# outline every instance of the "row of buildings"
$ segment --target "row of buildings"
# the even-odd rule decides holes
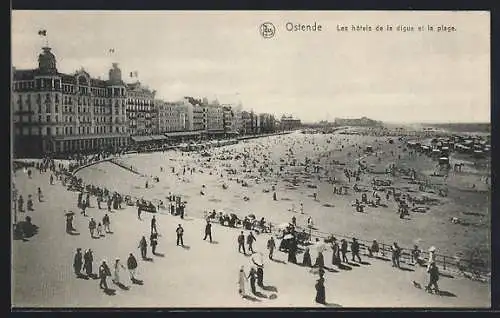
[[[133,143],[158,142],[166,142],[181,139],[225,137],[229,135],[240,135],[270,133],[282,130],[290,130],[300,128],[300,120],[284,116],[279,121],[271,114],[257,114],[252,111],[243,110],[241,104],[236,106],[220,104],[217,100],[210,103],[207,98],[199,99],[187,97],[179,101],[171,102],[161,100],[156,97],[156,92],[138,82],[132,83],[125,83],[122,78],[122,73],[117,63],[113,63],[107,80],[93,78],[83,68],[72,74],[59,73],[56,66],[56,58],[49,47],[44,47],[38,58],[38,68],[26,70],[13,69],[12,95],[11,99],[12,109],[14,145],[14,155],[22,157],[46,154],[68,153],[106,149],[116,149]]]

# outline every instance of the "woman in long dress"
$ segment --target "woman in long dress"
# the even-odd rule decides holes
[[[303,256],[303,260],[302,265],[307,267],[311,267],[312,265],[311,258],[309,250],[309,248],[306,248]]]
[[[126,268],[121,263],[119,258],[117,258],[114,265],[114,269],[113,282],[116,284],[120,284],[120,267],[124,269]]]
[[[242,297],[245,296],[246,296],[246,282],[247,278],[245,272],[244,273],[244,268],[242,265],[239,271],[238,288],[239,293]]]

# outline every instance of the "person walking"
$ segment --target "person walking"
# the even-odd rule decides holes
[[[324,267],[324,257],[322,252],[320,251],[319,251],[315,261],[315,263],[313,267],[319,267],[319,268],[321,271]]]
[[[74,270],[74,272],[77,277],[81,275],[81,271],[83,263],[83,256],[81,252],[81,248],[77,248],[74,258],[73,266]]]
[[[141,254],[143,260],[147,258],[147,242],[144,236],[142,236],[142,237],[139,244],[138,248],[140,248]]]
[[[23,212],[24,209],[23,206],[24,201],[22,195],[20,195],[18,199],[18,212]]]
[[[99,268],[99,275],[100,281],[99,286],[101,289],[108,290],[107,280],[106,280],[108,276],[111,276],[111,272],[105,260],[103,260]]]
[[[40,187],[39,186],[37,190],[38,196],[38,202],[42,202],[42,192]]]
[[[71,214],[67,214],[66,217],[66,232],[68,233],[72,233],[74,229],[73,226],[72,222],[73,220],[73,215]]]
[[[153,216],[151,220],[151,233],[157,233],[157,225],[156,227],[157,221],[154,215]]]
[[[246,296],[246,287],[247,277],[244,271],[244,267],[242,266],[241,265],[239,272],[238,286],[238,290],[239,294],[243,297]]]
[[[96,223],[92,217],[89,222],[89,223],[88,227],[90,232],[91,238],[94,238],[94,232],[96,228]]]
[[[136,281],[135,275],[138,265],[137,261],[135,257],[131,252],[127,260],[127,268],[129,272],[131,281],[134,282]]]
[[[152,254],[155,255],[156,255],[156,248],[158,244],[158,234],[156,233],[151,233],[150,239],[150,243],[152,250]]]
[[[395,267],[400,268],[400,259],[401,249],[395,241],[391,247],[392,261],[392,267]]]
[[[104,224],[104,229],[106,233],[110,233],[111,232],[110,227],[110,219],[108,215],[109,214],[105,214],[105,215],[102,220],[103,226]]]
[[[241,231],[240,235],[238,237],[238,250],[240,253],[242,249],[243,250],[243,254],[247,255],[246,254],[245,245],[244,246],[245,241],[245,237],[243,231]]]
[[[313,266],[312,265],[312,263],[309,248],[306,248],[303,257],[302,266],[309,267]]]
[[[349,263],[348,259],[346,255],[348,250],[348,244],[346,240],[344,239],[342,239],[341,242],[341,246],[342,262],[347,263]]]
[[[253,254],[254,253],[253,246],[254,241],[256,241],[256,239],[253,234],[251,230],[249,234],[247,237],[247,241],[249,252]]]
[[[101,237],[104,236],[103,231],[102,233],[103,228],[101,223],[99,222],[97,226],[97,237]]]
[[[272,235],[271,236],[267,243],[267,247],[269,251],[269,259],[272,260],[273,258],[273,253],[276,246],[275,241]]]
[[[177,246],[182,245],[180,246],[184,246],[183,241],[183,236],[184,230],[181,225],[182,224],[178,224],[178,226],[176,230],[177,238]]]
[[[432,287],[434,287],[434,291],[437,295],[439,293],[439,289],[438,285],[439,275],[440,275],[439,270],[435,262],[433,262],[429,264],[429,268],[427,271],[429,274],[429,283],[426,287],[426,291],[430,293],[432,293]]]
[[[340,248],[337,241],[335,237],[333,237],[332,246],[332,265],[336,265],[336,266],[340,265],[341,261],[340,256]]]
[[[324,278],[322,272],[320,272],[320,276],[315,285],[316,293],[315,301],[320,304],[324,304],[326,303],[326,299],[324,283]]]
[[[354,262],[355,261],[355,257],[357,257],[359,263],[360,262],[361,264],[361,259],[359,255],[359,244],[356,238],[353,238],[351,244],[352,261]]]
[[[205,235],[203,239],[204,240],[206,240],[207,237],[209,237],[211,243],[212,241],[211,225],[210,221],[207,220],[207,223],[205,229]]]
[[[125,269],[125,268],[122,263],[121,263],[119,258],[116,258],[115,260],[113,277],[112,282],[118,285],[121,284],[120,279],[120,268]]]
[[[91,277],[93,273],[93,254],[91,249],[88,249],[84,254],[83,259],[84,257],[84,266],[83,268],[87,276],[87,277]]]
[[[256,292],[256,285],[255,287],[257,273],[254,267],[251,267],[250,272],[248,277],[250,280],[250,284],[252,292],[255,296]]]

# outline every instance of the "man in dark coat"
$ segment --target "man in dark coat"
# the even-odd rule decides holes
[[[156,247],[158,244],[158,234],[156,233],[151,233],[150,239],[150,243],[152,250],[152,254],[155,255],[156,255]]]
[[[211,225],[210,221],[207,220],[207,223],[205,229],[205,235],[203,240],[207,240],[206,239],[208,236],[210,240],[210,242],[212,242]]]
[[[73,264],[74,272],[77,276],[80,276],[83,263],[83,256],[81,252],[81,248],[77,248],[76,253],[74,257],[74,260]]]
[[[429,266],[429,269],[427,270],[430,276],[429,283],[426,287],[426,291],[430,292],[431,294],[432,290],[432,286],[434,287],[434,291],[437,293],[439,293],[439,288],[437,283],[439,279],[439,272],[438,268],[435,263],[436,262],[432,262]]]
[[[320,304],[325,304],[326,302],[325,292],[324,281],[323,275],[320,274],[320,278],[317,281],[315,285],[316,293],[315,301]]]
[[[83,257],[84,259],[84,265],[83,269],[85,270],[87,276],[90,277],[92,276],[93,272],[92,264],[93,262],[93,257],[92,250],[90,249],[88,249],[85,253]]]
[[[353,263],[355,261],[355,257],[357,257],[359,262],[361,262],[361,260],[359,254],[359,243],[358,243],[356,238],[353,238],[351,244],[352,259]]]
[[[273,237],[271,236],[267,243],[267,247],[269,251],[269,259],[273,260],[273,253],[276,246],[275,242]]]
[[[127,260],[127,269],[129,270],[130,276],[131,281],[133,282],[136,280],[135,275],[136,270],[138,266],[137,261],[133,254],[131,252]]]
[[[105,260],[103,260],[102,263],[99,268],[99,276],[100,280],[99,287],[105,290],[108,290],[108,287],[106,279],[109,276],[111,276],[111,272],[108,266],[107,265]]]
[[[245,239],[243,231],[241,231],[240,235],[238,237],[238,250],[240,253],[242,248],[243,250],[243,254],[246,254],[245,245],[244,246],[245,240]]]
[[[138,248],[140,248],[142,258],[145,259],[146,259],[147,255],[147,242],[144,235],[140,241]]]
[[[184,230],[181,225],[182,224],[178,224],[178,228],[176,229],[177,239],[177,246],[182,245],[180,246],[184,246],[183,243],[183,234]]]
[[[256,241],[256,239],[252,232],[251,230],[247,237],[247,241],[248,247],[250,253],[254,253],[253,246],[254,241]]]

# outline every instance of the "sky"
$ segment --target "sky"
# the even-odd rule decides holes
[[[488,12],[425,12],[397,11],[359,12],[337,11],[324,12],[306,11],[198,11],[12,11],[12,65],[18,69],[36,68],[38,55],[47,41],[57,59],[58,72],[72,73],[83,67],[91,76],[106,79],[112,62],[118,62],[126,82],[138,81],[157,91],[157,98],[174,101],[186,96],[217,98],[220,103],[242,103],[244,109],[298,117],[305,122],[343,118],[367,117],[390,122],[490,122],[490,17]],[[287,32],[287,24],[320,24],[323,30],[315,32]],[[271,21],[276,31],[273,38],[264,38],[260,33],[260,24]],[[372,26],[372,31],[351,31],[351,25]],[[375,31],[376,25],[393,25],[393,31]],[[413,32],[396,31],[398,25],[416,27]],[[437,26],[455,27],[453,32],[437,32]],[[40,29],[48,30],[46,39],[37,34]],[[138,78],[128,77],[133,70],[138,72]],[[345,25],[350,31],[337,31]],[[427,25],[433,26],[435,31],[428,31]],[[417,26],[423,26],[425,31],[418,31]]]

